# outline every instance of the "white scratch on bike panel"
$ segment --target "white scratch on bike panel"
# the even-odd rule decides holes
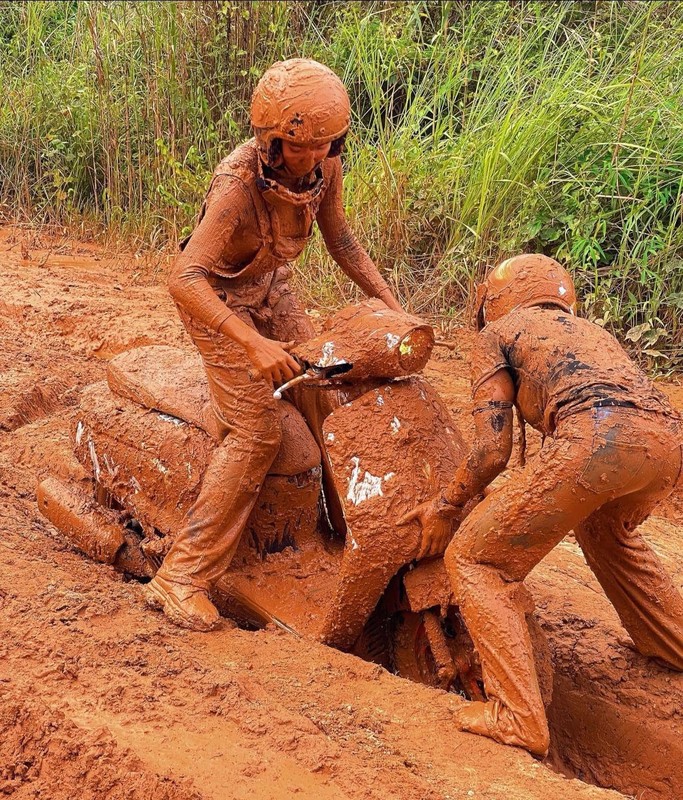
[[[394,477],[395,473],[389,472],[382,476],[375,476],[367,471],[361,476],[360,459],[355,456],[350,459],[353,465],[352,473],[349,479],[347,497],[348,500],[357,506],[361,503],[373,497],[384,496],[382,483],[387,481]]]
[[[172,415],[164,413],[159,413],[158,415],[160,419],[165,420],[163,421],[169,422],[177,426],[184,426],[186,423],[182,420]]]
[[[359,545],[354,536],[353,537],[353,532],[350,526],[347,523],[347,530],[351,544],[351,550],[355,550],[359,549]]]
[[[324,344],[322,348],[322,356],[318,363],[318,366],[323,367],[329,367],[344,363],[343,361],[334,355],[335,344],[332,340]]]
[[[100,465],[93,440],[89,440],[88,444],[89,452],[95,476],[95,480],[98,481],[101,473]]]
[[[106,468],[110,475],[115,476],[116,472],[115,466],[109,456],[105,453],[103,457]]]
[[[163,475],[164,475],[168,474],[169,470],[168,469],[158,458],[153,458],[152,462]]]

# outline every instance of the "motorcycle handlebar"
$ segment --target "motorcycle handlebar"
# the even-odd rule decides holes
[[[350,371],[354,365],[347,363],[341,363],[328,367],[320,367],[304,364],[305,371],[282,385],[274,391],[273,395],[274,399],[278,400],[282,399],[283,392],[304,381],[313,380],[324,381],[345,373]]]

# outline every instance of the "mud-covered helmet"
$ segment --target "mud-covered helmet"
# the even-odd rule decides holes
[[[555,260],[542,254],[524,254],[507,259],[495,267],[478,287],[475,314],[475,323],[478,331],[486,324],[502,317],[515,309],[549,304],[573,314],[576,308],[576,296],[572,278],[566,270]]]
[[[332,143],[330,156],[339,155],[350,124],[350,104],[347,91],[339,77],[329,68],[311,59],[296,58],[276,63],[263,74],[253,93],[251,105],[251,122],[263,161],[272,166],[276,166],[279,159],[279,148],[271,146],[277,140],[284,140],[303,145]]]

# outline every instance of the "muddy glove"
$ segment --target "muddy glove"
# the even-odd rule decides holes
[[[398,520],[397,525],[404,525],[412,521],[419,521],[422,531],[421,543],[416,558],[418,560],[443,553],[450,542],[455,529],[454,521],[443,517],[440,513],[439,506],[440,498],[436,497],[417,506]]]

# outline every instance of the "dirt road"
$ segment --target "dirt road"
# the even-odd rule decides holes
[[[450,720],[451,699],[444,693],[411,684],[355,658],[274,630],[249,633],[228,626],[210,636],[180,631],[144,607],[141,588],[111,569],[85,560],[37,513],[34,487],[68,445],[66,435],[82,386],[103,378],[108,357],[139,344],[188,344],[162,282],[131,259],[108,259],[99,248],[0,230],[0,597],[0,793],[21,799],[132,798],[166,800],[190,798],[274,798],[441,800],[464,798],[563,800],[625,796],[565,778],[520,751],[454,730]],[[567,690],[555,711],[554,730],[563,747],[554,759],[567,771],[650,798],[675,796],[675,780],[665,773],[681,738],[682,677],[648,665],[617,640],[623,634],[569,540],[532,582]],[[612,742],[596,742],[594,763],[577,731],[587,725],[586,702],[597,674],[603,703],[632,733],[641,719],[656,718],[663,739],[653,745],[658,755],[647,761],[649,740],[638,739],[621,749]],[[428,372],[467,433],[466,334],[458,351],[432,363]],[[682,501],[678,497],[659,512],[669,519],[655,523],[667,561],[683,577]]]

